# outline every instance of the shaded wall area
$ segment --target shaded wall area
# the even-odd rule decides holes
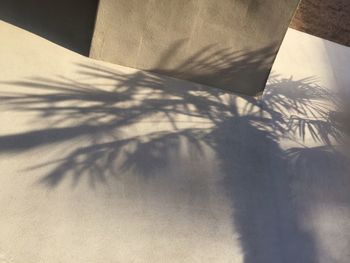
[[[313,211],[319,206],[329,207],[343,205],[346,210],[350,202],[350,194],[347,187],[350,183],[349,173],[341,166],[342,162],[329,140],[338,135],[321,100],[332,98],[326,89],[315,84],[313,78],[300,79],[272,77],[262,100],[246,96],[235,96],[220,90],[138,71],[128,73],[104,66],[84,63],[75,65],[80,80],[37,76],[0,83],[9,90],[0,92],[1,107],[18,116],[31,113],[36,126],[27,131],[19,130],[12,134],[0,135],[0,159],[38,154],[44,155],[25,167],[26,179],[35,171],[36,185],[51,193],[60,189],[68,182],[67,195],[88,183],[89,191],[84,192],[83,206],[88,195],[103,186],[113,190],[113,200],[108,202],[99,221],[101,231],[109,227],[105,219],[113,208],[118,211],[110,222],[115,228],[124,225],[113,245],[131,251],[129,244],[140,241],[149,245],[133,254],[137,258],[152,257],[151,262],[164,262],[156,259],[155,254],[165,258],[174,258],[173,248],[174,238],[186,244],[189,238],[196,237],[184,250],[188,253],[210,258],[215,262],[230,262],[238,258],[240,263],[325,263],[320,255],[328,259],[327,251],[343,253],[341,243],[337,240],[324,252],[318,250],[317,235],[320,231],[318,224],[304,226],[311,216],[323,222],[325,212]],[[282,147],[281,140],[288,140],[297,146],[287,149]],[[350,239],[345,230],[337,236],[342,242]],[[123,262],[126,256],[113,253],[114,260]],[[146,224],[148,213],[155,218],[150,226]],[[111,241],[102,241],[103,249],[110,248]],[[334,218],[337,222],[348,217],[337,214]],[[126,243],[123,235],[132,236],[132,242]],[[79,208],[75,207],[73,212],[80,221]],[[201,248],[206,244],[214,248],[214,252]],[[162,241],[161,245],[155,246],[150,239]],[[127,207],[120,207],[119,200],[123,200]],[[149,250],[157,251],[150,256]],[[129,208],[138,206],[136,211]],[[68,202],[76,202],[73,197]],[[46,151],[55,154],[42,154]],[[204,228],[207,234],[201,234]],[[226,243],[229,249],[222,247]]]
[[[0,35],[11,35],[4,39],[0,48],[2,71],[0,78],[0,166],[2,170],[0,185],[4,186],[0,192],[0,241],[2,254],[14,256],[12,262],[128,262],[132,261],[159,262],[324,263],[348,263],[350,238],[350,174],[345,166],[350,162],[330,142],[332,137],[339,137],[325,102],[334,99],[327,83],[338,82],[339,78],[329,65],[329,59],[324,59],[326,51],[322,40],[290,30],[276,62],[262,99],[230,94],[221,90],[114,65],[108,65],[76,55],[21,30],[7,28],[0,31]],[[326,54],[341,54],[344,59],[344,68],[348,65],[350,53],[338,49]],[[244,53],[240,56],[251,62],[256,54]],[[242,66],[240,58],[231,57],[232,65]],[[0,23],[0,29],[9,24]]]
[[[272,64],[299,0],[284,1],[276,0],[265,1],[241,0],[203,0],[199,1],[191,0],[166,1],[162,0],[147,1],[135,0],[101,0],[99,7],[91,51],[91,57],[117,64],[160,73],[244,94],[255,95],[264,89]],[[242,52],[261,54],[261,50],[268,48],[266,52],[251,59],[252,63],[251,67],[244,63],[238,65],[230,58],[241,56]]]
[[[350,46],[350,2],[347,0],[302,0],[291,23],[291,27],[298,30],[341,44],[348,46]]]
[[[88,55],[90,47],[98,0],[62,0],[58,1],[36,0],[28,0],[24,1],[18,0],[0,0],[0,19],[38,35],[64,47],[84,55]]]

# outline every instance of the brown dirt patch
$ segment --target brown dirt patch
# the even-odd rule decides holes
[[[294,17],[290,25],[292,28],[323,38],[345,45],[350,46],[350,0],[302,0]]]

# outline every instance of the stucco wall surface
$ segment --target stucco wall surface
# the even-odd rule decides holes
[[[289,28],[276,60],[263,95],[258,99],[156,74],[86,58],[9,24],[0,21],[0,35],[4,37],[0,46],[0,209],[0,262],[13,263],[112,262],[159,263],[314,263],[349,263],[350,225],[350,185],[349,160],[341,155],[331,140],[337,133],[329,114],[332,95],[337,89],[350,87],[350,49]]]
[[[277,51],[299,0],[272,0],[268,1],[244,0],[179,0],[175,1],[155,0],[101,0],[99,6],[92,46],[90,56],[94,58],[126,66],[147,70],[194,81],[200,83],[250,95],[254,95],[263,89]]]

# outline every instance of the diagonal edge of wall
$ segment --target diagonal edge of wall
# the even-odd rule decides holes
[[[257,94],[263,90],[279,47],[298,4],[299,0],[272,0],[268,1],[254,0],[179,0],[175,1],[155,0],[100,0],[90,55],[93,58],[136,68],[160,73],[235,92],[251,95]]]

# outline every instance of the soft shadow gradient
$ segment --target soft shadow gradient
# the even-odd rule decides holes
[[[305,169],[309,163],[324,162],[324,157],[333,165],[338,153],[331,143],[340,135],[329,117],[329,111],[321,100],[329,100],[333,97],[327,90],[315,84],[314,78],[298,79],[271,76],[266,92],[261,98],[229,94],[221,90],[193,84],[140,71],[128,74],[99,66],[78,64],[77,69],[79,74],[89,80],[89,84],[68,79],[54,80],[38,77],[10,82],[6,84],[23,87],[23,93],[2,93],[0,99],[2,107],[16,111],[32,112],[38,114],[38,121],[47,123],[47,128],[0,137],[0,154],[19,153],[84,137],[88,142],[83,145],[72,144],[67,155],[42,166],[53,166],[50,172],[42,176],[41,182],[50,189],[56,187],[64,180],[72,179],[77,186],[82,176],[89,177],[92,184],[109,182],[110,178],[117,178],[121,173],[132,172],[147,178],[168,166],[174,156],[180,156],[184,143],[196,158],[204,158],[206,153],[204,147],[209,147],[215,154],[223,175],[222,186],[231,202],[233,213],[232,222],[237,230],[243,250],[245,263],[296,263],[318,263],[318,254],[313,233],[301,227],[300,220],[303,209],[296,205],[292,185],[295,176],[303,176],[313,172]],[[324,146],[309,148],[303,145],[285,151],[279,144],[280,140],[301,141],[308,137]],[[254,65],[256,54],[240,54],[237,68],[247,67],[259,71],[259,67]],[[226,77],[235,76],[235,64],[232,60]],[[144,125],[142,129],[136,130],[134,125]],[[30,169],[41,168],[37,166]]]

